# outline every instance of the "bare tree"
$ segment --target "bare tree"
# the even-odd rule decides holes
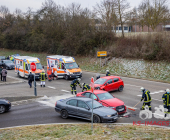
[[[103,23],[108,33],[109,32],[111,31],[113,26],[116,27],[118,24],[118,20],[115,9],[115,2],[112,0],[104,0],[99,3],[101,4],[97,3],[95,8],[94,6],[94,9],[95,13],[99,16],[97,17],[102,19],[102,23]]]
[[[130,7],[129,3],[125,0],[114,0],[115,4],[116,11],[118,18],[119,16],[119,20],[122,30],[122,37],[124,37],[124,31],[123,26],[127,20],[127,15],[129,11],[128,11]]]
[[[142,28],[142,32],[143,30],[143,29],[146,24],[145,17],[146,12],[147,8],[146,10],[147,6],[146,8],[146,3],[142,2],[141,5],[140,3],[137,9],[138,15],[138,23]]]

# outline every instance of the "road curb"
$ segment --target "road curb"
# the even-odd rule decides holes
[[[16,126],[10,127],[0,128],[0,130],[6,129],[17,128],[22,127],[37,126],[52,125],[56,125],[67,124],[65,125],[72,124],[92,124],[90,123],[48,123],[50,124],[46,123],[48,124],[41,124],[27,125]],[[122,125],[131,125],[135,127],[139,127],[138,126],[134,126],[133,123],[114,123],[112,124],[117,126]],[[160,128],[170,129],[170,127],[161,126],[153,125],[147,125],[147,127],[152,127],[150,126]],[[103,123],[103,125],[106,125],[108,123]],[[143,124],[139,125],[142,126],[146,126]],[[110,125],[109,123],[108,125]]]

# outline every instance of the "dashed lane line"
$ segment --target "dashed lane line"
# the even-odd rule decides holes
[[[132,86],[140,88],[142,86],[138,86],[129,84],[123,84],[125,85]]]
[[[48,88],[57,89],[55,87],[47,86]]]
[[[61,91],[66,92],[70,93],[68,92],[71,92],[66,90],[61,90]]]

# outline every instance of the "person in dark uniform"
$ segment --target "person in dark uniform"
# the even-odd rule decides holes
[[[100,74],[96,74],[96,80],[100,78]]]
[[[144,110],[146,105],[148,105],[150,111],[151,109],[151,102],[152,100],[150,95],[150,91],[145,89],[144,87],[141,87],[141,91],[143,92],[142,96],[141,101],[144,100],[143,105],[141,109],[142,110]]]
[[[28,77],[28,83],[31,89],[32,85],[32,81],[34,81],[34,75],[32,73],[31,71]]]
[[[4,67],[0,66],[0,70],[1,80],[2,82],[2,73],[1,73],[3,68]]]
[[[86,88],[86,92],[88,90],[91,90],[91,88],[88,84],[82,83],[82,93]]]
[[[164,90],[167,92],[163,94],[162,98],[164,105],[164,109],[165,111],[164,112],[165,116],[163,117],[166,117],[168,113],[169,115],[170,113],[170,90],[168,89]],[[165,110],[166,108],[167,110],[168,111]]]
[[[79,77],[78,79],[74,79],[71,83],[70,85],[71,89],[71,91],[72,95],[74,90],[75,94],[77,94],[76,87],[78,83],[81,89],[82,88],[80,84],[80,80],[81,80]]]
[[[110,74],[109,70],[106,70],[106,76],[110,76]]]

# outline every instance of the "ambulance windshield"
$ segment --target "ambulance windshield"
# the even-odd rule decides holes
[[[36,63],[36,69],[43,69],[41,64],[40,63]],[[30,64],[28,64],[28,68],[30,71]]]
[[[71,69],[78,68],[78,64],[77,66],[76,62],[72,62],[74,63],[65,63],[65,68],[67,69]]]

